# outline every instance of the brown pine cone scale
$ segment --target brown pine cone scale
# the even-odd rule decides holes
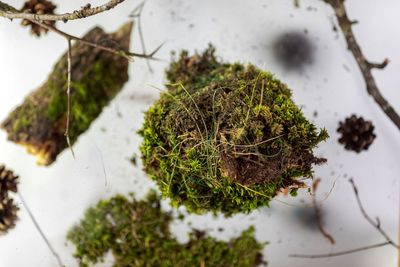
[[[56,5],[54,5],[51,1],[45,0],[29,0],[24,3],[24,5],[21,10],[22,12],[27,13],[42,15],[45,14],[54,14],[54,10],[56,9]],[[48,30],[28,20],[24,19],[21,23],[22,26],[26,26],[31,27],[31,33],[39,37],[43,34],[47,33],[49,31]],[[42,22],[48,25],[53,26],[55,25],[55,21],[44,21]]]
[[[17,220],[17,215],[18,207],[14,204],[13,200],[8,197],[0,201],[0,235],[3,234],[7,233],[8,231],[9,230],[15,227],[15,224]]]
[[[18,176],[14,175],[15,174],[11,171],[6,169],[5,165],[0,165],[0,201],[8,196],[8,192],[10,191],[15,193],[17,192]]]

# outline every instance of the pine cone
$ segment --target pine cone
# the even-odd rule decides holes
[[[21,10],[21,11],[25,13],[29,13],[41,15],[46,14],[54,14],[53,10],[54,11],[56,7],[51,1],[43,0],[27,0]],[[39,37],[40,37],[43,32],[44,34],[48,32],[48,30],[28,20],[24,19],[21,24],[23,26],[31,26],[31,33]],[[55,25],[55,21],[42,21],[48,25],[53,26]]]
[[[4,234],[9,230],[15,227],[15,225],[17,218],[17,214],[18,208],[13,202],[13,200],[8,197],[0,201],[0,234]]]
[[[14,175],[15,174],[11,171],[6,169],[4,165],[0,165],[0,201],[3,199],[7,198],[9,190],[15,193],[17,192],[18,176]]]
[[[342,137],[338,139],[339,143],[340,143],[345,145],[345,149],[354,151],[358,153],[363,150],[367,150],[377,136],[373,133],[374,127],[371,121],[366,121],[361,117],[357,117],[355,114],[350,117],[346,118],[344,122],[340,122],[337,131],[342,134]]]

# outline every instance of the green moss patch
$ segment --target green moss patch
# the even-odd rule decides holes
[[[168,84],[158,101],[146,112],[144,125],[139,132],[144,138],[141,149],[145,170],[157,183],[164,197],[171,198],[173,205],[185,205],[190,212],[201,213],[206,211],[223,212],[228,215],[238,212],[247,212],[268,204],[281,188],[296,188],[304,185],[297,178],[312,176],[312,165],[321,163],[326,160],[314,156],[312,150],[317,144],[329,136],[324,129],[317,131],[316,127],[306,119],[301,111],[292,100],[290,89],[271,74],[251,65],[221,63],[215,56],[214,48],[210,46],[204,53],[191,56],[185,51],[181,53],[178,59],[173,61],[167,71]]]
[[[22,104],[14,110],[2,124],[3,128],[7,130],[9,140],[27,146],[30,152],[38,156],[40,164],[48,165],[54,161],[59,153],[68,146],[65,135],[68,115],[67,76],[67,54],[64,54],[56,64],[45,83],[26,98]],[[81,134],[86,131],[94,120],[98,117],[102,110],[115,96],[121,89],[123,85],[128,79],[128,61],[124,58],[77,42],[71,49],[71,75],[72,79],[71,88],[71,109],[68,135],[72,144],[76,141]],[[85,35],[84,39],[95,42],[99,40],[113,40],[121,45],[122,49],[128,49],[132,24],[126,24],[114,34],[107,34],[101,29],[96,27]]]
[[[243,267],[258,266],[263,263],[261,252],[264,246],[256,241],[254,237],[254,229],[250,228],[228,242],[219,241],[199,231],[194,231],[190,234],[188,243],[180,244],[170,232],[169,226],[173,219],[172,215],[160,209],[160,199],[156,193],[152,191],[145,200],[137,201],[119,195],[107,200],[100,201],[95,207],[89,208],[80,223],[70,230],[67,238],[74,243],[76,247],[75,257],[79,259],[81,266],[90,266],[102,261],[106,252],[111,251],[115,261],[113,266],[118,267],[134,266],[141,267],[147,266],[152,267],[156,266],[163,267],[183,267],[190,266],[225,267],[238,266]]]

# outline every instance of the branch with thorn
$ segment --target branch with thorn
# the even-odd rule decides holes
[[[29,20],[32,22],[41,26],[42,27],[47,29],[65,38],[66,40],[79,42],[86,45],[106,51],[123,57],[129,60],[130,61],[132,61],[134,57],[150,59],[155,60],[157,60],[154,56],[161,48],[163,44],[159,45],[155,50],[148,54],[143,54],[126,51],[121,49],[117,49],[112,47],[106,46],[96,43],[91,42],[73,35],[72,35],[60,30],[57,28],[39,21],[33,20]]]
[[[311,259],[324,258],[335,257],[354,253],[368,250],[389,245],[397,249],[400,249],[399,245],[394,242],[385,231],[381,228],[381,224],[379,218],[373,219],[367,214],[359,196],[359,192],[357,187],[353,179],[348,180],[352,186],[355,197],[359,208],[364,218],[384,237],[385,241],[377,244],[370,245],[348,250],[323,254],[295,254],[289,255],[289,257],[302,258],[307,258]]]
[[[374,63],[367,60],[362,51],[360,46],[357,41],[353,32],[352,27],[358,21],[353,21],[349,19],[344,3],[344,0],[323,0],[333,8],[336,17],[340,28],[346,40],[349,49],[353,55],[359,67],[365,81],[367,91],[373,98],[382,110],[397,127],[400,131],[400,116],[392,106],[385,98],[382,94],[372,74],[372,69],[384,69],[388,64],[390,60],[386,59],[381,63]]]

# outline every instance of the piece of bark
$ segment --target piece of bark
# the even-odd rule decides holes
[[[67,120],[68,96],[66,92],[68,67],[67,62],[67,53],[65,53],[57,63],[45,83],[26,97],[23,103],[14,110],[0,126],[7,131],[9,140],[26,147],[28,152],[36,156],[38,165],[49,165],[55,161],[57,156],[68,146],[65,135]],[[122,88],[124,84],[128,79],[128,67],[129,63],[126,58],[98,49],[77,42],[71,49],[71,109],[69,129],[69,137],[72,145],[80,135],[87,130],[92,122],[98,117],[102,110],[115,96]],[[82,38],[91,42],[114,47],[128,51],[130,43],[130,37],[133,24],[127,23],[114,33],[108,34],[98,27],[93,28]]]

